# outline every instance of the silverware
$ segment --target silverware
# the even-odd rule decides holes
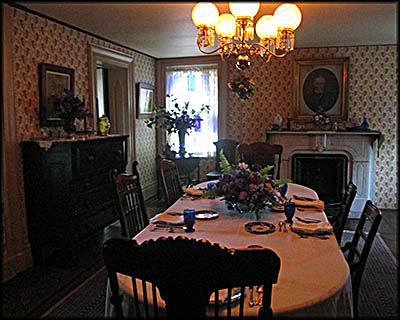
[[[304,238],[313,237],[318,238],[323,240],[328,239],[329,239],[329,237],[321,235],[311,234],[297,234],[301,237]]]
[[[279,232],[283,231],[282,230],[282,226],[284,225],[284,222],[283,221],[279,221],[278,226],[279,224]]]
[[[263,286],[258,286],[257,291],[258,294],[257,305],[262,305],[263,293]]]
[[[249,302],[248,302],[250,307],[253,307],[254,306],[253,295],[253,286],[252,286],[250,287],[249,288]]]

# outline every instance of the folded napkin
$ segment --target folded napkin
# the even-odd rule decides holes
[[[327,221],[308,223],[301,221],[297,220],[295,216],[291,227],[294,231],[298,231],[306,233],[330,233],[334,230],[333,229],[332,225]],[[308,219],[306,218],[301,218],[307,221],[308,221]],[[309,221],[314,221],[310,218]]]
[[[204,191],[199,189],[191,188],[188,188],[184,189],[184,192],[190,195],[195,196],[200,196],[202,195]]]
[[[166,212],[162,213],[160,213],[150,219],[150,223],[155,224],[159,224],[178,225],[184,225],[183,215],[179,215],[175,214],[171,215]]]
[[[308,201],[304,200],[295,199],[296,198],[290,200],[296,204],[296,206],[303,207],[312,207],[324,210],[325,208],[324,202],[321,200],[316,199],[311,201],[307,200]]]

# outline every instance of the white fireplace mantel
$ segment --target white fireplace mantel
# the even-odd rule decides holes
[[[266,131],[266,141],[272,144],[279,144],[283,146],[281,169],[281,178],[286,178],[293,179],[292,174],[292,163],[293,155],[298,154],[338,154],[345,155],[348,160],[348,181],[352,181],[357,187],[357,194],[352,206],[349,217],[355,218],[360,216],[362,210],[367,200],[374,200],[375,171],[376,157],[377,139],[381,133],[374,131],[356,132],[326,131]]]

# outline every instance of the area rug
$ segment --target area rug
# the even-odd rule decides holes
[[[374,242],[365,268],[360,290],[359,305],[359,317],[386,318],[398,318],[398,308],[397,269],[398,265],[397,261],[388,248],[381,237],[377,235]],[[49,318],[77,318],[104,317],[105,295],[107,279],[106,269],[102,268],[75,290],[66,296],[60,301],[46,312],[42,317]],[[343,236],[343,241],[350,241],[354,232],[345,232]]]

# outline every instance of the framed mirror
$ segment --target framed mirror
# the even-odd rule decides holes
[[[137,118],[147,118],[151,117],[154,105],[154,86],[149,84],[143,83],[138,83],[138,88],[137,109]]]
[[[39,64],[39,89],[40,111],[40,127],[54,127],[63,125],[63,120],[59,117],[59,113],[54,109],[54,97],[62,94],[65,89],[69,89],[74,95],[74,69],[43,63]]]

